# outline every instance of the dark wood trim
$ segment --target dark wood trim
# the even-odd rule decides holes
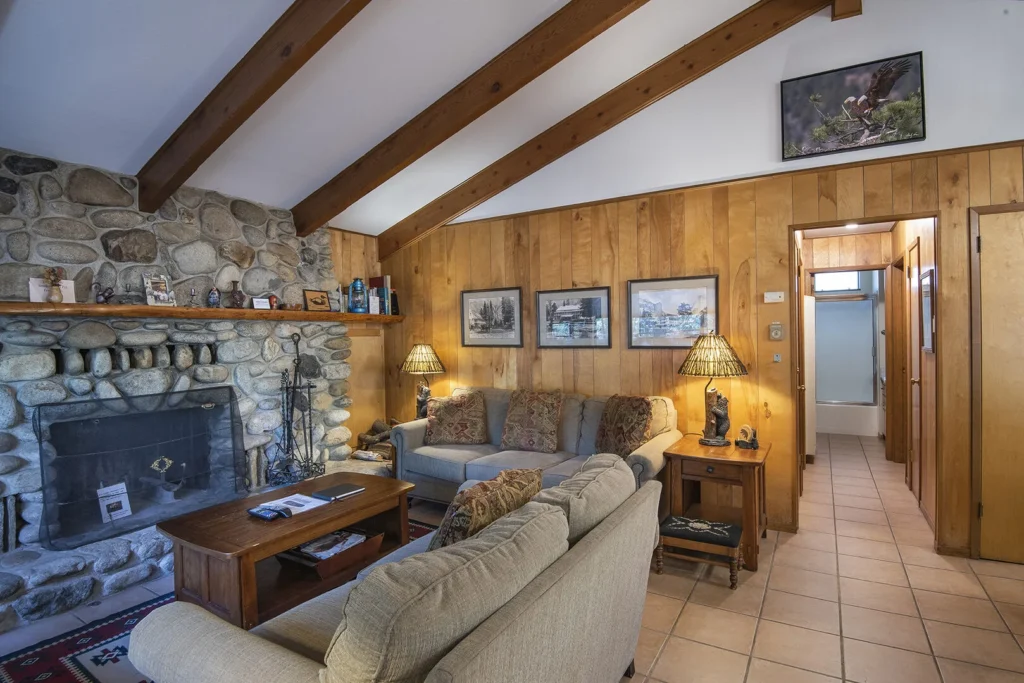
[[[217,308],[197,308],[165,306],[80,304],[57,304],[26,302],[0,302],[0,316],[46,316],[100,318],[158,318],[224,320],[272,320],[306,322],[343,322],[385,325],[404,321],[404,316],[344,313],[340,312]]]
[[[371,0],[296,0],[186,119],[138,173],[140,210],[154,212],[261,106],[322,47],[368,4]]]
[[[980,207],[970,207],[968,212],[969,222],[969,243],[970,291],[971,399],[970,403],[972,428],[971,441],[971,504],[970,557],[980,558],[981,524],[977,511],[982,499],[982,431],[975,423],[975,418],[982,414],[982,394],[981,389],[982,379],[982,341],[981,314],[980,253],[976,248],[977,240],[980,236],[980,216],[1024,211],[1024,204],[1015,203]]]
[[[884,270],[891,264],[887,263],[880,263],[880,264],[845,266],[810,268],[805,269],[806,274],[810,274],[836,272],[867,271]],[[831,295],[828,298],[833,299],[838,298]]]
[[[304,236],[318,228],[518,91],[594,38],[645,4],[648,0],[571,0],[567,4],[339,173],[292,209],[298,236]]]
[[[834,0],[832,8],[832,20],[836,21],[862,15],[863,10],[862,5],[862,0]]]
[[[831,5],[829,0],[761,0],[755,4],[582,108],[387,230],[378,239],[378,253],[382,260],[404,246],[418,240],[625,120],[654,103],[806,18]]]

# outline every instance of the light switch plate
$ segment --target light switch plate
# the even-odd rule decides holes
[[[781,291],[777,291],[773,292],[764,292],[764,303],[783,303],[785,300],[785,293]]]
[[[776,363],[781,363],[782,361],[782,355],[778,353],[775,353],[773,357],[773,361]]]

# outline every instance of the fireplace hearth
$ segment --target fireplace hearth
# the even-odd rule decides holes
[[[39,444],[42,467],[43,519],[40,526],[40,541],[49,550],[67,550],[141,529],[173,517],[243,496],[247,493],[246,463],[238,405],[232,387],[214,387],[181,392],[123,398],[58,403],[39,406],[33,420]]]

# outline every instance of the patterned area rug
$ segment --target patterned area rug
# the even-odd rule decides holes
[[[139,621],[155,608],[173,601],[173,593],[162,596],[8,655],[0,657],[0,681],[6,683],[150,683],[130,663],[127,656],[130,632]],[[410,540],[422,537],[434,530],[434,526],[409,520]]]

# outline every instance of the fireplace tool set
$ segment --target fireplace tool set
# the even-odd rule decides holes
[[[312,391],[316,388],[312,380],[321,376],[320,363],[314,356],[299,353],[300,334],[295,333],[290,335],[295,347],[294,367],[291,376],[286,372],[281,372],[281,392],[282,426],[278,431],[278,440],[267,449],[266,482],[269,486],[292,483],[324,474],[325,470],[324,464],[315,458],[313,446]],[[301,441],[295,437],[300,431],[303,436]]]

